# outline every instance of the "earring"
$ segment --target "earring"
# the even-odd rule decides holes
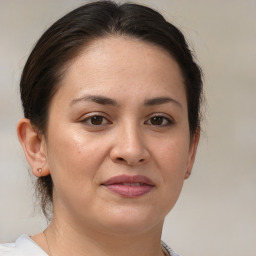
[[[42,168],[38,168],[37,171],[37,172],[41,173],[42,172]]]

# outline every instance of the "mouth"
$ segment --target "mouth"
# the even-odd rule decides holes
[[[131,198],[139,197],[148,193],[155,187],[154,183],[148,178],[144,176],[140,175],[131,176],[125,175],[121,175],[119,176],[115,176],[104,182],[101,185],[105,187],[112,192],[124,197]]]

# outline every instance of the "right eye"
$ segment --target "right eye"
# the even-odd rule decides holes
[[[87,117],[81,121],[83,124],[91,126],[98,126],[105,125],[110,123],[111,122],[107,120],[104,116],[98,115],[94,115]]]

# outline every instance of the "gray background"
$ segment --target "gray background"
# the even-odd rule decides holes
[[[256,0],[211,0],[181,0],[137,1],[133,2],[148,4],[160,11],[184,32],[195,51],[205,74],[205,90],[207,98],[206,111],[206,119],[203,126],[204,132],[202,136],[197,157],[192,176],[186,181],[180,200],[167,218],[162,238],[183,256],[214,256],[218,255],[231,256],[256,256],[256,172],[255,168],[256,158],[256,68]],[[86,1],[40,0],[12,0],[8,1],[0,1],[0,242],[12,241],[22,233],[32,234],[42,230],[46,223],[38,211],[34,211],[33,200],[33,190],[27,164],[16,135],[16,123],[22,116],[18,86],[20,74],[25,61],[36,40],[49,25],[62,15]]]

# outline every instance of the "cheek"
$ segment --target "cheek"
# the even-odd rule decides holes
[[[86,166],[90,165],[95,157],[96,157],[95,152],[100,152],[102,148],[102,143],[91,136],[90,136],[84,131],[79,130],[73,128],[65,127],[61,129],[57,127],[56,130],[59,133],[51,132],[49,140],[51,142],[48,146],[49,158],[51,163],[55,163],[64,166],[65,169],[69,169],[71,171],[78,166],[85,167],[84,163],[87,163]]]
[[[189,141],[184,134],[180,137],[171,137],[167,138],[163,141],[159,145],[155,147],[156,157],[155,155],[156,160],[157,168],[161,173],[162,182],[163,184],[163,188],[162,192],[164,197],[168,197],[168,201],[175,203],[181,191],[187,169],[187,162],[189,147]]]
[[[65,206],[71,208],[75,205],[80,205],[83,203],[82,199],[85,195],[90,196],[92,186],[91,185],[94,181],[96,165],[97,165],[97,159],[95,159],[95,152],[97,152],[97,147],[86,141],[75,133],[71,133],[67,130],[57,133],[52,133],[49,138],[48,151],[48,162],[54,186],[54,200],[56,205],[67,205]]]
[[[71,129],[67,127],[56,127],[56,132],[49,133],[48,156],[48,162],[55,187],[60,189],[65,183],[65,190],[69,189],[74,190],[75,187],[77,191],[86,190],[92,184],[97,182],[97,178],[99,175],[98,171],[105,158],[107,151],[106,147],[108,144],[105,139],[103,144],[102,142],[102,138],[89,134],[84,131],[74,129],[74,127]]]
[[[163,216],[167,215],[169,211],[173,208],[181,192],[183,184],[186,171],[186,164],[188,153],[188,142],[184,139],[180,138],[169,137],[164,140],[160,143],[156,144],[154,148],[156,168],[161,175],[160,187],[158,200],[160,197],[162,202],[157,209],[157,213],[160,215],[164,214]]]
[[[156,156],[156,161],[160,168],[165,170],[168,172],[165,174],[174,175],[183,175],[186,170],[186,165],[188,156],[189,146],[189,140],[187,140],[185,136],[179,138],[174,136],[175,137],[169,137],[164,140],[160,143],[155,143],[154,151]]]

